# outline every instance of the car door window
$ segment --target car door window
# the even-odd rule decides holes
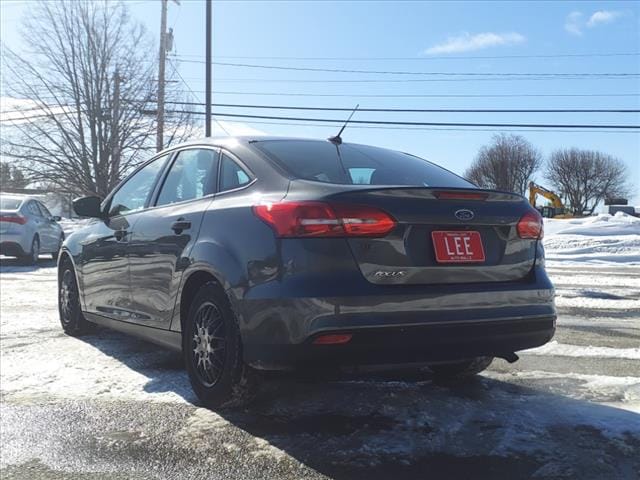
[[[220,191],[224,191],[234,189],[250,183],[251,179],[250,175],[236,162],[230,157],[223,153],[221,158],[220,181]]]
[[[130,213],[143,209],[152,190],[159,174],[168,156],[168,154],[157,158],[129,177],[126,181],[116,192],[110,201],[109,216]]]
[[[180,152],[166,177],[157,200],[156,206],[165,205],[200,198],[214,193],[215,189],[218,158],[218,151],[211,149],[188,149]]]

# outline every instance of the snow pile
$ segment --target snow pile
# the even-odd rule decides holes
[[[640,218],[619,212],[614,215],[606,214],[582,218],[566,219],[545,219],[545,235],[544,242],[546,257],[549,262],[561,261],[565,263],[589,263],[600,264],[605,263],[636,265],[640,265]]]
[[[525,350],[526,354],[533,355],[544,355],[563,356],[583,358],[587,357],[598,358],[611,358],[640,360],[640,348],[616,348],[597,346],[583,346],[557,343],[557,341],[552,341],[542,346],[533,349]]]

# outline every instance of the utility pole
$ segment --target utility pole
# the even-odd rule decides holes
[[[167,21],[168,0],[161,0],[161,17],[160,38],[159,61],[157,100],[157,135],[156,150],[159,151],[163,149],[164,145],[163,132],[164,134],[164,114],[165,92],[165,75],[166,53],[171,47],[168,46],[168,37],[166,25]],[[181,5],[179,0],[173,0],[177,5]],[[171,43],[173,43],[173,33],[171,30]]]
[[[161,20],[160,35],[159,58],[158,84],[157,95],[157,132],[156,151],[162,151],[164,144],[163,136],[164,126],[164,111],[165,89],[165,73],[166,51],[166,32],[167,14],[168,0],[161,0]]]
[[[206,44],[205,53],[206,57],[205,61],[206,65],[205,86],[206,93],[205,120],[205,137],[211,137],[211,123],[212,85],[211,87],[212,79],[212,0],[206,0]]]

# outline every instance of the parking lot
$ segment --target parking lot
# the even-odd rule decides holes
[[[178,355],[106,329],[81,339],[66,337],[59,328],[56,306],[55,265],[43,259],[38,267],[22,267],[10,259],[3,259],[0,269],[1,307],[2,478],[326,478],[424,478],[428,473],[448,478],[487,478],[638,478],[640,467],[640,271],[634,266],[566,266],[556,263],[548,269],[557,288],[559,316],[557,333],[552,344],[523,354],[515,365],[497,359],[487,372],[467,384],[437,385],[420,369],[348,372],[325,378],[302,378],[291,375],[272,377],[250,409],[214,413],[198,406]]]

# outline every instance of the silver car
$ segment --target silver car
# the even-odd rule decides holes
[[[27,264],[36,264],[40,254],[50,254],[56,260],[64,238],[64,233],[58,222],[60,217],[52,215],[44,204],[34,198],[10,195],[0,195],[0,254],[10,256],[17,257]]]

